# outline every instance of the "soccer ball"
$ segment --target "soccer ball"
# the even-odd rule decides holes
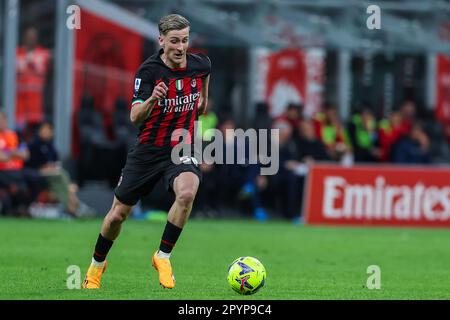
[[[265,268],[261,262],[257,259],[252,257],[245,256],[234,260],[228,268],[228,273],[227,280],[229,284],[233,290],[240,294],[246,295],[250,295],[255,293],[261,289],[264,286],[266,278],[266,272]]]

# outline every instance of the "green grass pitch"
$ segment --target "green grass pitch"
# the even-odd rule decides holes
[[[150,257],[158,245],[165,223],[159,222],[129,220],[123,226],[121,235],[114,245],[108,258],[108,269],[102,278],[102,288],[96,291],[70,290],[66,287],[67,269],[71,264],[80,266],[82,279],[88,266],[102,220],[80,221],[60,221],[0,219],[0,299],[228,299],[256,300],[261,299],[277,300],[282,299],[448,299],[450,295],[450,230],[436,229],[331,227],[296,226],[283,222],[260,223],[246,220],[190,220],[173,252],[172,259],[177,285],[173,290],[166,290],[159,286],[156,272],[151,266]],[[226,269],[235,258],[245,255],[258,257],[267,269],[266,286],[253,296],[241,296],[232,291],[226,281]],[[381,269],[381,290],[365,288],[368,276],[367,269],[369,265],[378,265]]]

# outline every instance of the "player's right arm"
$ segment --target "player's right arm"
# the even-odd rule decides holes
[[[130,121],[135,125],[142,122],[150,116],[150,114],[158,100],[163,99],[166,97],[168,89],[164,82],[160,82],[159,84],[155,86],[152,93],[150,97],[143,102],[140,102],[133,104],[130,115]]]

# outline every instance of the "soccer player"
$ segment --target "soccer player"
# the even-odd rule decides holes
[[[175,192],[175,200],[169,211],[167,221],[158,250],[151,256],[152,264],[159,274],[159,282],[165,288],[172,288],[176,285],[169,257],[189,217],[197,190],[202,176],[193,153],[183,156],[183,162],[172,161],[171,150],[183,138],[182,143],[192,143],[194,132],[194,122],[198,115],[205,112],[208,99],[208,89],[211,67],[211,63],[207,55],[187,53],[189,41],[190,22],[180,15],[172,14],[162,18],[159,23],[159,42],[161,49],[142,64],[136,74],[130,118],[133,124],[140,125],[136,144],[130,149],[122,175],[115,190],[115,195],[111,209],[105,217],[95,248],[91,264],[88,270],[82,288],[99,288],[101,277],[107,266],[106,256],[120,232],[122,223],[125,221],[140,198],[150,192],[159,179],[163,178],[166,188]],[[186,129],[190,134],[181,137],[178,129]]]

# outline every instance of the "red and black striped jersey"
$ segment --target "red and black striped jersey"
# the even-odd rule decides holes
[[[132,107],[147,100],[151,95],[155,86],[162,81],[168,86],[168,92],[166,98],[157,102],[154,107],[149,116],[139,127],[138,141],[138,145],[145,145],[152,149],[160,150],[163,149],[169,149],[179,143],[180,136],[176,136],[180,129],[185,129],[191,134],[184,138],[184,142],[191,143],[194,136],[194,122],[197,117],[197,108],[205,78],[211,73],[211,63],[209,58],[203,54],[187,54],[187,63],[185,68],[171,68],[164,63],[161,59],[162,50],[145,60],[136,73],[132,103]]]

